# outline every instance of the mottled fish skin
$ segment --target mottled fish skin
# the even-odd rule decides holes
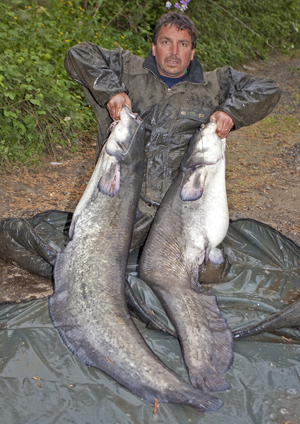
[[[269,332],[277,330],[283,328],[295,328],[300,329],[300,298],[290,305],[275,313],[270,315],[269,317],[263,320],[256,324],[239,329],[232,332],[234,338],[238,338],[247,337],[260,334],[265,332]]]
[[[217,305],[215,297],[210,293],[202,289],[198,281],[199,264],[210,259],[216,262],[223,260],[215,246],[221,243],[227,232],[229,222],[225,182],[225,144],[216,134],[216,123],[212,122],[197,134],[192,140],[178,176],[168,191],[155,217],[140,260],[139,275],[152,289],[164,307],[172,322],[179,338],[191,383],[205,392],[225,390],[231,387],[220,374],[225,373],[231,365],[233,354],[233,345],[231,332]]]
[[[55,282],[55,294],[49,298],[49,310],[52,321],[67,346],[84,364],[99,368],[135,394],[150,403],[161,402],[185,403],[203,412],[215,411],[224,404],[221,400],[204,394],[190,385],[163,364],[150,349],[134,324],[128,310],[125,299],[125,273],[138,199],[141,187],[144,146],[144,131],[140,123],[136,122],[135,128],[131,129],[123,140],[118,139],[115,144],[114,133],[120,123],[114,127],[112,133],[102,151],[89,187],[77,211],[72,231],[72,239],[63,252],[59,254],[55,266],[54,276]],[[120,162],[120,187],[115,187],[118,194],[113,196],[104,194],[98,190],[104,186],[99,182],[103,177],[105,191],[109,185],[105,172],[115,181],[111,171],[111,163],[115,163],[114,157]],[[126,108],[121,114],[121,124],[128,130],[128,124],[124,124]],[[114,167],[117,174],[119,167]]]

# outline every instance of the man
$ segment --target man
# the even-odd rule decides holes
[[[146,140],[143,184],[136,223],[133,238],[132,247],[142,244],[147,234],[156,211],[165,193],[174,180],[190,139],[202,123],[206,123],[213,119],[217,120],[217,134],[224,139],[232,128],[236,129],[256,122],[268,115],[279,101],[281,90],[275,82],[239,72],[227,66],[204,74],[200,63],[194,57],[196,42],[196,30],[193,23],[188,16],[182,13],[170,12],[161,17],[154,32],[151,52],[145,60],[119,48],[113,51],[106,50],[88,42],[82,43],[71,48],[66,54],[65,65],[69,76],[81,84],[95,112],[98,126],[98,134],[97,157],[106,138],[106,132],[113,119],[118,121],[121,108],[126,105],[141,116],[146,126]]]

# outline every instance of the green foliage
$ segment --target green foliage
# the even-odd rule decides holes
[[[227,65],[236,66],[242,62],[256,58],[266,59],[270,51],[293,53],[294,48],[299,48],[300,38],[300,2],[296,0],[225,0],[221,1],[215,0],[191,0],[187,13],[193,20],[198,31],[198,44],[196,54],[206,69],[212,69],[219,66]]]
[[[79,145],[79,140],[88,136],[96,127],[92,111],[84,98],[80,86],[68,77],[63,65],[66,50],[72,45],[88,40],[110,49],[120,46],[144,57],[148,54],[151,46],[152,33],[159,17],[166,12],[165,1],[157,0],[97,0],[37,0],[33,1],[13,0],[5,0],[0,3],[0,22],[1,26],[0,39],[0,162],[36,164],[45,152],[55,155],[56,147],[67,147],[73,150]],[[186,12],[194,21],[199,34],[196,55],[206,70],[227,64],[235,66],[243,61],[256,57],[265,58],[273,46],[282,51],[290,52],[299,47],[300,9],[299,2],[291,0],[200,0],[191,0]]]

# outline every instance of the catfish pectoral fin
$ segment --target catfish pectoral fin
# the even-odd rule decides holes
[[[195,182],[194,178],[191,176],[188,180],[183,186],[181,190],[180,196],[181,200],[186,201],[194,201],[200,199],[203,193],[203,189],[200,185]]]
[[[181,200],[186,201],[194,201],[200,199],[203,193],[205,178],[206,174],[205,167],[201,168],[197,168],[190,173],[184,175],[183,179],[183,183],[180,195]]]
[[[104,194],[111,197],[115,197],[119,193],[120,185],[120,164],[118,160],[113,156],[109,156],[110,160],[107,164],[107,168],[101,177],[98,184],[99,191]]]

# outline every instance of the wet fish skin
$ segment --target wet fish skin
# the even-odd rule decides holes
[[[234,339],[256,335],[261,334],[261,333],[274,331],[283,328],[300,328],[300,298],[290,305],[275,313],[270,315],[269,317],[256,324],[239,329],[232,332]]]
[[[215,133],[217,123],[211,122],[192,140],[178,176],[166,194],[155,217],[140,260],[139,275],[152,289],[165,309],[177,332],[191,383],[205,392],[225,390],[231,387],[220,375],[228,370],[232,362],[233,352],[233,344],[230,330],[217,305],[215,297],[210,293],[203,290],[198,282],[199,264],[210,259],[217,263],[223,260],[216,247],[226,235],[229,223],[225,181],[225,169],[224,144]]]
[[[117,192],[115,183],[111,183],[111,179],[116,180],[114,181],[120,183],[120,164],[123,160],[124,164],[133,155],[128,155],[128,151],[134,138],[135,131],[141,126],[142,120],[127,108],[126,112],[122,110],[122,118],[116,126],[114,123],[111,134],[104,147],[106,155],[102,155],[101,160],[98,160],[95,170],[74,212],[69,231],[69,239],[72,240],[76,223],[80,216],[90,203],[93,195],[97,191],[97,187],[103,190],[104,194],[115,196]],[[109,194],[107,191],[107,187],[110,192]],[[102,187],[98,187],[100,183]],[[109,184],[106,188],[105,184]]]
[[[107,143],[113,143],[103,148],[90,183],[76,211],[71,240],[64,251],[58,255],[54,270],[55,294],[49,298],[49,310],[52,321],[67,346],[84,364],[99,368],[135,394],[152,404],[156,399],[160,402],[184,403],[204,412],[217,410],[224,404],[221,400],[204,394],[194,388],[166,367],[149,348],[131,318],[125,300],[125,274],[136,209],[142,181],[142,169],[144,148],[142,127],[138,122],[134,133],[129,132],[121,144],[122,152],[118,151],[121,142],[114,143],[114,133],[117,126],[112,131]],[[118,180],[113,174],[113,170],[117,175],[120,170],[120,187],[113,183]],[[113,191],[119,193],[113,196],[109,189],[109,179],[112,179]],[[99,182],[102,178],[100,188],[104,187],[110,195],[99,192]],[[126,109],[121,111],[121,124],[123,119]]]

